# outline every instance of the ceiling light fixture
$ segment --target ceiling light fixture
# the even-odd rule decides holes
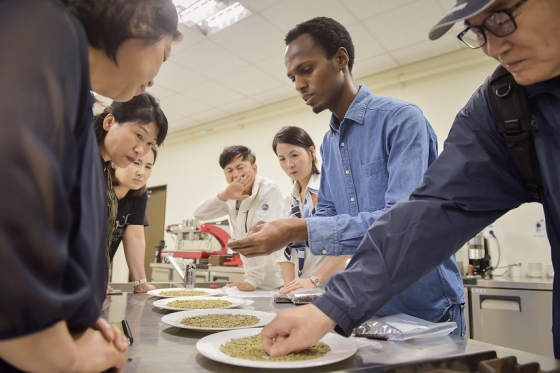
[[[252,13],[237,1],[233,0],[172,0],[176,7],[181,22],[188,27],[194,28],[205,35],[210,35],[220,31],[245,18],[252,14]]]

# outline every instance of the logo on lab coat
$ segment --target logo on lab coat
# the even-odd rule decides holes
[[[262,210],[265,211],[267,211],[269,209],[269,205],[267,204],[263,204],[262,206]]]

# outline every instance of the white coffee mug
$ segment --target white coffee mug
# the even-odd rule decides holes
[[[517,265],[512,265],[510,268],[510,277],[513,278],[520,278],[522,272],[521,267],[522,269],[521,265],[519,265],[515,264]]]

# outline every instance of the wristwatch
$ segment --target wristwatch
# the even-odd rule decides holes
[[[317,277],[318,276],[313,275],[310,278],[310,280],[316,287],[320,287],[321,284],[320,283]]]
[[[138,286],[142,284],[147,282],[147,279],[145,278],[142,279],[134,281],[132,281],[132,285],[134,286]]]

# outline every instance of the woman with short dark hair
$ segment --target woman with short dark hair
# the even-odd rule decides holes
[[[0,275],[0,372],[99,372],[109,370],[120,372],[125,369],[127,344],[122,333],[99,317],[106,294],[108,266],[105,252],[106,212],[106,194],[92,122],[93,91],[116,101],[128,101],[152,85],[162,63],[169,55],[172,43],[180,38],[177,13],[171,0],[9,0],[0,2],[0,98],[0,191],[0,261],[3,265]]]
[[[161,145],[166,136],[168,128],[168,122],[156,99],[148,93],[143,93],[126,102],[114,102],[101,113],[94,116],[94,129],[98,143],[102,166],[105,177],[108,210],[107,215],[106,254],[109,261],[119,202],[113,187],[112,166],[126,168],[130,166],[156,146]],[[145,277],[133,279],[135,281],[145,280]]]

